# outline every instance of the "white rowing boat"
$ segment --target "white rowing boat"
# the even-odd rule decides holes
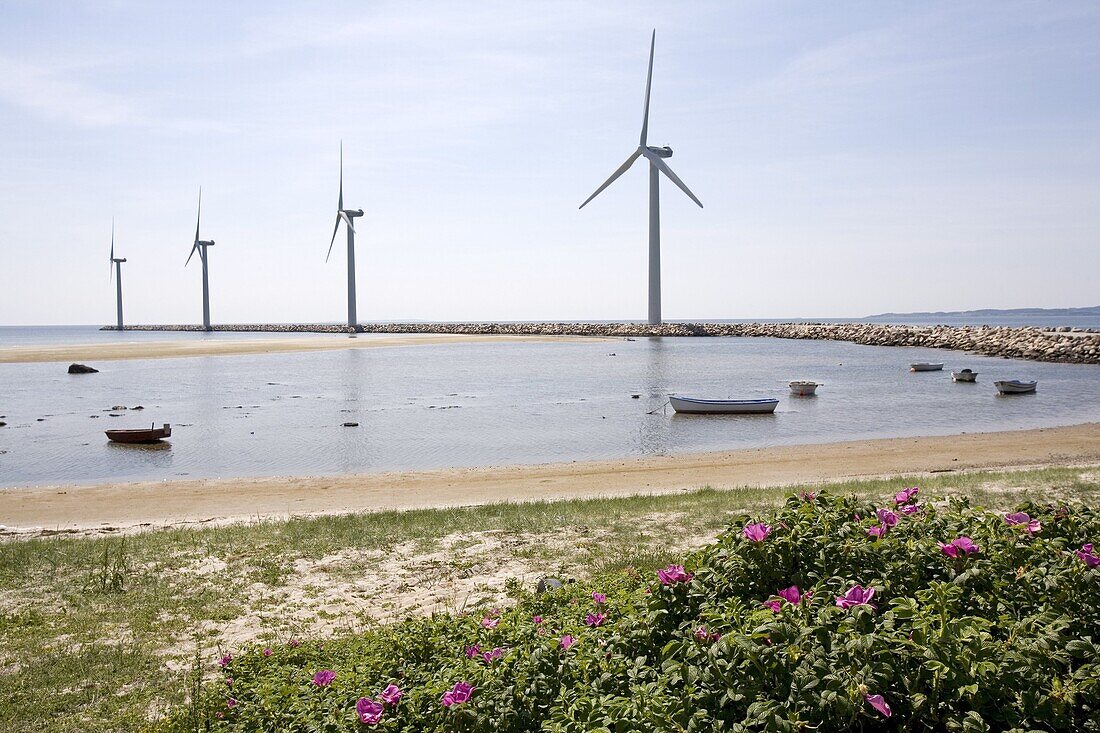
[[[944,364],[942,363],[935,363],[919,362],[910,364],[910,371],[915,372],[942,371]]]
[[[797,380],[789,382],[789,387],[792,395],[799,396],[811,396],[815,395],[817,387],[822,385],[812,381]]]
[[[1002,380],[993,382],[1001,395],[1032,393],[1036,391],[1037,381]]]
[[[774,398],[742,400],[713,400],[676,396],[670,396],[670,401],[676,413],[699,414],[769,414],[774,413],[779,400]]]
[[[956,382],[968,382],[972,383],[976,381],[976,377],[978,373],[968,369],[964,369],[958,372],[952,372],[952,379]]]

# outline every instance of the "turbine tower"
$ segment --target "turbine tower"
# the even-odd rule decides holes
[[[203,303],[203,322],[204,330],[211,331],[209,297],[208,268],[208,257],[207,248],[216,244],[213,240],[204,241],[200,239],[201,205],[201,188],[200,186],[198,200],[198,211],[195,236],[193,247],[185,264],[185,268],[197,250],[199,252],[202,267]]]
[[[582,208],[630,168],[639,157],[645,157],[649,162],[649,267],[648,283],[649,287],[648,322],[652,325],[661,324],[660,206],[659,201],[659,174],[663,173],[693,201],[702,209],[703,205],[663,160],[672,156],[673,152],[669,146],[651,146],[647,144],[650,99],[655,43],[655,29],[651,42],[642,127],[638,148],[625,161],[579,208]]]
[[[122,331],[124,327],[123,320],[123,311],[122,288],[121,265],[127,261],[125,258],[116,258],[114,252],[114,220],[112,220],[111,249],[109,259],[109,282],[112,276],[115,280],[116,288],[117,330]]]
[[[347,238],[348,328],[354,330],[359,331],[356,312],[356,296],[355,253],[354,249],[355,235],[353,219],[365,215],[362,209],[344,209],[342,185],[342,140],[340,147],[340,175],[338,205],[334,229],[326,259],[326,263],[328,262],[341,221],[346,224]]]

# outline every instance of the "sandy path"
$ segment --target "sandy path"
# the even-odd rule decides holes
[[[1083,425],[1024,431],[967,434],[958,436],[885,439],[805,446],[790,446],[630,460],[322,477],[197,480],[111,484],[87,487],[49,487],[0,490],[0,523],[9,529],[65,529],[128,528],[214,521],[222,522],[294,515],[331,514],[387,509],[473,505],[482,503],[667,492],[702,487],[775,486],[873,476],[987,468],[1100,462],[1100,422]]]
[[[302,335],[290,337],[223,339],[204,339],[197,332],[193,340],[169,340],[118,342],[81,345],[37,345],[0,347],[0,363],[59,362],[90,362],[110,360],[233,355],[338,350],[345,349],[442,344],[499,342],[533,342],[594,340],[590,337],[542,336],[427,334],[363,335],[353,338],[345,334]]]

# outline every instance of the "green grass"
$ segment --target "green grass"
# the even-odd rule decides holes
[[[181,703],[199,662],[205,669],[218,648],[251,639],[282,639],[302,635],[348,633],[388,618],[424,612],[430,602],[458,608],[501,602],[509,593],[500,569],[514,570],[512,584],[530,587],[543,572],[578,577],[629,566],[658,567],[721,531],[729,516],[775,506],[796,489],[703,490],[676,494],[321,517],[223,527],[157,530],[128,537],[84,538],[57,536],[0,543],[0,722],[10,731],[74,731],[137,729],[171,704]],[[1023,500],[1052,501],[1073,497],[1095,506],[1100,490],[1097,467],[937,475],[933,477],[851,481],[830,486],[831,492],[883,497],[906,485],[921,484],[926,500],[964,494],[976,505],[1007,508]],[[415,592],[428,598],[418,607]]]

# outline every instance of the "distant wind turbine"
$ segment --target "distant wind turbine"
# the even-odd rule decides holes
[[[115,226],[114,219],[112,219],[111,247],[109,259],[109,283],[112,276],[114,277],[116,286],[117,330],[122,331],[124,327],[123,320],[123,309],[122,288],[121,265],[127,261],[125,258],[116,258],[114,253],[115,247]]]
[[[326,256],[326,263],[328,262],[341,221],[345,223],[347,231],[347,256],[348,308],[348,327],[355,330],[359,328],[357,320],[356,305],[355,242],[355,232],[353,219],[365,215],[362,209],[353,210],[344,208],[342,180],[342,140],[340,146],[340,175],[338,204],[335,225],[328,252]]]
[[[208,259],[207,248],[216,244],[213,240],[204,241],[200,239],[201,205],[201,188],[200,186],[198,200],[198,211],[195,236],[193,247],[185,263],[185,267],[190,261],[192,256],[198,251],[202,266],[203,302],[203,322],[204,330],[211,331],[210,316],[208,272]]]
[[[663,173],[693,201],[702,208],[702,204],[663,160],[672,156],[673,152],[669,146],[647,146],[650,98],[655,44],[655,29],[652,37],[645,97],[644,110],[639,146],[627,159],[579,208],[582,208],[630,168],[639,157],[644,157],[650,162],[649,189],[649,288],[648,322],[655,325],[662,323],[661,306],[660,222],[659,189],[659,173]]]

